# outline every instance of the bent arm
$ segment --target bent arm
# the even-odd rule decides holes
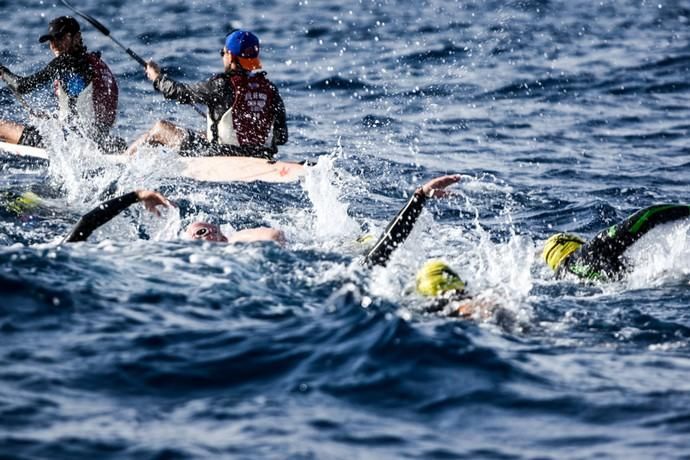
[[[432,179],[416,190],[406,204],[389,224],[384,232],[374,246],[365,257],[363,263],[370,267],[377,265],[386,265],[393,251],[406,240],[413,228],[421,212],[428,197],[441,197],[449,195],[445,188],[461,180],[459,175],[446,175]]]
[[[39,88],[57,78],[61,64],[61,60],[59,58],[55,58],[43,69],[32,75],[25,77],[18,76],[5,68],[2,69],[2,78],[10,88],[20,94],[24,94]]]
[[[619,257],[634,243],[656,226],[666,223],[690,217],[690,205],[663,204],[649,207],[635,213],[620,223],[598,233],[586,246],[586,252],[593,254],[598,254],[610,260]]]
[[[173,100],[183,104],[203,104],[208,105],[216,92],[214,89],[214,79],[199,83],[193,84],[186,84],[178,82],[161,73],[158,78],[153,83],[154,89],[162,93],[165,98]]]
[[[422,188],[418,188],[405,205],[388,225],[374,246],[365,257],[364,264],[370,267],[379,265],[385,266],[390,258],[391,254],[407,239],[424,207],[427,198]]]
[[[684,205],[665,204],[653,206],[640,210],[623,221],[600,232],[590,241],[577,251],[557,273],[558,278],[567,272],[582,278],[593,280],[608,280],[616,279],[629,268],[623,255],[626,250],[654,227],[690,216],[690,206]]]
[[[82,217],[64,240],[63,243],[79,242],[86,241],[91,234],[97,229],[111,220],[133,204],[140,200],[136,191],[134,191],[110,200],[101,204]]]

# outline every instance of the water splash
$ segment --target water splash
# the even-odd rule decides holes
[[[626,252],[626,256],[634,268],[624,283],[626,289],[637,289],[653,287],[689,279],[690,271],[690,222],[686,221],[680,223],[671,223],[659,226],[653,229],[645,235]]]
[[[330,155],[320,157],[316,165],[310,168],[303,183],[303,187],[313,205],[313,229],[312,234],[317,240],[325,242],[342,239],[355,239],[360,231],[359,226],[348,214],[349,204],[341,199],[343,189],[347,187],[344,175],[335,169],[335,161],[342,152],[340,147]]]

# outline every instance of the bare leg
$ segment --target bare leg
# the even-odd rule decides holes
[[[187,131],[166,120],[160,120],[147,132],[134,141],[124,154],[129,155],[135,155],[139,147],[145,144],[150,145],[160,145],[175,148],[179,148]]]
[[[24,126],[20,124],[11,121],[5,120],[0,120],[0,139],[1,141],[13,144],[18,144],[20,138],[24,130]]]

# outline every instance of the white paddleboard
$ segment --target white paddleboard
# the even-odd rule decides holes
[[[273,163],[263,159],[245,157],[180,157],[179,160],[184,164],[184,168],[180,176],[202,181],[223,182],[248,182],[259,181],[279,183],[283,183],[295,181],[306,174],[305,167],[299,163],[278,161]],[[50,161],[50,155],[45,149],[0,142],[0,150],[6,154],[26,158],[31,158]],[[106,155],[103,157],[114,163],[126,163],[129,159],[122,155]]]
[[[49,157],[45,149],[21,145],[5,143],[6,142],[0,142],[0,150],[5,153],[16,156],[45,160],[49,160]]]

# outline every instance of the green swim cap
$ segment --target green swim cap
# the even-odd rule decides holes
[[[430,260],[423,265],[418,272],[416,278],[416,289],[419,294],[426,296],[437,296],[452,291],[460,293],[464,290],[465,284],[459,276],[445,263],[439,260]]]
[[[557,233],[559,234],[552,235],[545,243],[542,255],[546,263],[554,270],[556,270],[566,257],[567,257],[582,246],[586,241],[576,235],[564,233]]]

